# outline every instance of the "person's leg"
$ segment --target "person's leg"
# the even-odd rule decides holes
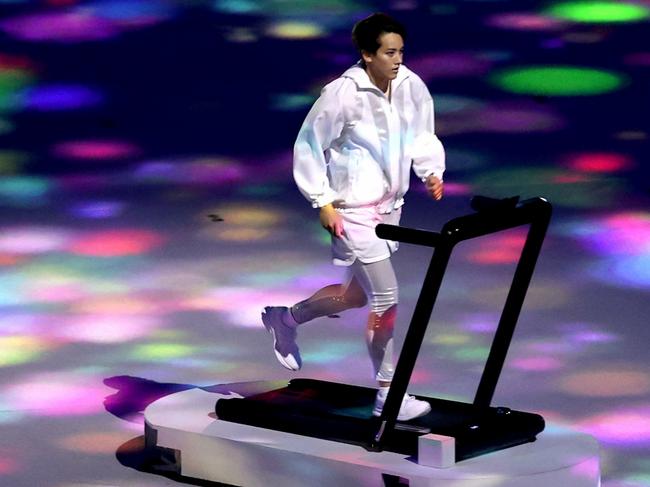
[[[293,319],[297,325],[305,323],[319,317],[332,315],[351,308],[357,308],[365,306],[367,302],[366,294],[353,275],[349,275],[347,283],[330,285],[319,290],[307,299],[300,302],[291,307],[289,311]]]
[[[393,333],[396,316],[398,300],[398,286],[395,274],[390,259],[388,258],[377,262],[365,264],[357,260],[352,267],[352,271],[356,279],[365,292],[370,304],[370,311],[367,322],[366,339],[368,350],[373,366],[375,377],[381,387],[390,384],[394,373],[393,358]]]
[[[300,370],[302,363],[298,347],[296,343],[296,327],[318,317],[332,315],[351,308],[362,307],[367,303],[366,294],[351,273],[346,284],[329,285],[319,290],[309,298],[298,303],[290,308],[284,307],[266,307],[262,315],[262,321],[269,332],[274,336],[274,351],[277,359],[285,367],[291,370]]]
[[[353,266],[352,270],[359,283],[365,290],[370,303],[370,310],[366,335],[367,345],[379,387],[372,415],[380,416],[383,408],[394,373],[393,358],[393,334],[397,311],[398,297],[398,285],[390,259],[386,259],[378,262],[366,264],[357,261]],[[398,416],[399,420],[406,421],[427,414],[431,409],[430,405],[425,401],[418,400],[407,394],[403,399]]]

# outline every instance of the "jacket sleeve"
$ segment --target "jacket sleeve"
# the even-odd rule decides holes
[[[418,80],[420,87],[418,97],[420,101],[416,102],[417,111],[415,116],[414,125],[415,134],[412,152],[411,153],[413,169],[416,175],[424,182],[429,175],[434,175],[442,181],[445,168],[445,152],[442,144],[435,134],[434,115],[434,107],[432,98],[426,86],[422,81]]]
[[[336,194],[330,186],[327,174],[327,162],[325,153],[333,141],[340,136],[344,123],[344,119],[338,95],[340,80],[336,80],[324,88],[320,96],[309,112],[298,134],[293,153],[293,173],[294,179],[300,191],[311,203],[314,208],[325,206],[335,200]]]

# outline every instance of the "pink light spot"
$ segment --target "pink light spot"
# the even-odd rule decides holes
[[[164,240],[159,234],[152,231],[142,230],[109,230],[91,233],[76,240],[68,249],[72,253],[81,255],[103,257],[113,257],[143,254],[152,250],[162,244]]]
[[[60,303],[76,301],[85,297],[88,295],[88,290],[84,288],[81,283],[56,283],[54,284],[40,283],[42,286],[31,291],[30,295],[34,300],[53,303]]]
[[[526,371],[536,371],[541,372],[560,369],[563,364],[559,359],[551,357],[532,357],[528,358],[512,359],[511,365],[518,369]]]
[[[592,479],[598,479],[600,475],[600,461],[596,458],[591,458],[576,465],[571,468],[571,472],[580,477]]]
[[[59,445],[68,450],[85,454],[105,454],[114,453],[118,447],[128,439],[129,434],[122,432],[85,432],[65,437],[57,442]]]
[[[6,252],[11,254],[24,255],[46,253],[61,250],[68,244],[72,237],[69,232],[53,229],[38,227],[22,227],[17,228],[3,228],[0,234],[0,252]]]
[[[22,410],[27,414],[53,416],[72,416],[94,414],[104,412],[103,401],[109,389],[98,381],[71,379],[67,380],[63,378],[48,375],[39,377],[6,387],[3,391],[3,399],[9,407]]]
[[[634,165],[630,158],[620,154],[610,153],[587,153],[570,156],[565,163],[569,168],[577,171],[589,173],[611,173],[629,169]]]
[[[566,25],[566,23],[554,18],[534,14],[524,13],[506,13],[508,14],[495,15],[488,18],[486,22],[487,25],[499,28],[519,30],[544,31],[558,30]]]
[[[106,160],[121,159],[138,156],[142,151],[133,144],[126,142],[111,140],[88,140],[84,141],[76,141],[66,142],[58,144],[53,148],[53,152],[56,156],[73,159],[88,160]]]
[[[588,182],[592,180],[592,178],[586,175],[582,174],[574,174],[566,173],[564,174],[559,174],[552,177],[551,181],[558,184],[570,184],[583,183]]]
[[[423,384],[430,385],[433,381],[433,375],[431,372],[424,370],[417,369],[412,372],[410,383],[413,384]]]
[[[481,248],[470,253],[467,260],[482,264],[504,264],[517,262],[520,256],[522,248],[526,238],[526,234],[519,232],[515,233],[509,232],[502,235],[498,235],[485,239],[485,244]]]
[[[597,439],[606,444],[613,445],[618,445],[626,447],[639,447],[646,448],[650,443],[650,407],[632,407],[608,413],[599,414],[588,418],[578,424],[580,429],[595,436]]]
[[[5,455],[8,455],[4,451],[0,451],[0,475],[6,475],[15,473],[19,471],[19,466],[16,460]]]
[[[644,212],[625,212],[611,215],[607,217],[576,225],[572,232],[589,247],[595,251],[607,255],[620,255],[643,256],[650,253],[650,213]]]
[[[12,254],[0,253],[0,266],[12,266],[17,265],[25,261],[27,259],[23,256],[13,255]]]
[[[157,320],[144,316],[97,315],[87,315],[69,319],[54,331],[55,336],[69,341],[99,343],[121,343],[144,337],[159,326]]]

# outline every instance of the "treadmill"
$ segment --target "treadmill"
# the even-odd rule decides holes
[[[220,420],[362,446],[369,451],[389,451],[417,457],[419,437],[429,434],[454,437],[455,462],[513,446],[534,441],[545,425],[544,419],[538,414],[491,406],[492,399],[550,220],[552,208],[549,202],[540,197],[519,201],[519,196],[503,199],[475,196],[470,203],[474,212],[448,221],[438,233],[429,231],[382,224],[377,226],[376,233],[380,238],[429,247],[434,249],[396,367],[393,380],[381,416],[373,418],[372,410],[377,389],[305,378],[291,379],[285,387],[243,398],[219,399],[214,410]],[[398,422],[397,418],[402,399],[408,387],[411,376],[448,263],[455,245],[460,242],[525,225],[529,228],[476,394],[472,403],[459,402],[432,397],[415,396],[430,403],[432,410],[426,415],[407,422]]]

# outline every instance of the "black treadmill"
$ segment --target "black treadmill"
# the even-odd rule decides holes
[[[219,419],[264,428],[359,445],[370,451],[390,451],[412,456],[417,456],[419,436],[430,433],[452,437],[455,441],[455,462],[531,441],[545,428],[544,418],[537,414],[512,410],[506,407],[492,407],[491,402],[496,386],[550,220],[552,208],[549,202],[539,197],[519,202],[519,196],[500,200],[477,196],[472,199],[473,213],[448,221],[439,233],[390,225],[377,225],[376,233],[381,238],[430,247],[434,250],[404,342],[381,417],[373,417],[371,413],[377,389],[310,379],[292,379],[285,387],[244,398],[220,399],[214,408]],[[431,413],[407,422],[397,422],[401,399],[405,394],[453,248],[460,242],[517,227],[529,224],[528,232],[473,403],[467,403],[420,396],[415,396],[432,404]]]

